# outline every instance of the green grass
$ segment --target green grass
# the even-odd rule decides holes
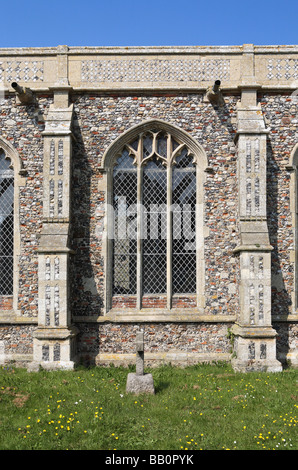
[[[297,386],[298,370],[290,369],[280,373],[234,373],[230,366],[225,364],[204,365],[181,368],[167,366],[145,370],[153,375],[156,394],[135,396],[125,392],[127,375],[132,369],[111,367],[86,369],[82,368],[72,371],[41,371],[37,373],[30,373],[23,369],[3,366],[0,370],[0,408],[1,450],[24,450],[28,449],[57,450],[187,450],[251,450],[256,449],[297,450],[297,407]]]

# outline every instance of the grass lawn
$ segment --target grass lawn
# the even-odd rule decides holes
[[[234,373],[229,364],[202,364],[185,368],[166,366],[145,370],[153,375],[156,394],[135,396],[125,392],[128,372],[133,372],[132,368],[101,367],[88,369],[80,368],[74,371],[41,371],[35,374],[9,366],[0,368],[0,408],[1,450],[174,450],[178,451],[193,450],[297,450],[298,394],[297,388],[298,370],[289,369],[279,373]]]

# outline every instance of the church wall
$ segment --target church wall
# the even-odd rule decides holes
[[[19,201],[19,222],[20,242],[19,269],[16,289],[17,293],[17,309],[13,312],[13,296],[1,296],[1,315],[0,340],[6,359],[15,361],[19,364],[24,364],[33,359],[33,339],[32,335],[37,323],[38,305],[38,279],[37,258],[38,236],[42,225],[43,139],[41,134],[44,128],[44,116],[46,116],[48,107],[52,100],[52,96],[41,96],[39,100],[39,108],[18,106],[17,107],[15,97],[11,96],[4,99],[0,104],[0,119],[1,137],[13,145],[22,160],[25,178],[25,185],[21,187]]]
[[[233,141],[235,134],[235,109],[238,96],[231,96],[225,109],[215,112],[211,105],[203,102],[203,94],[188,94],[190,95],[130,96],[82,96],[75,100],[75,134],[77,141],[75,145],[73,167],[74,237],[73,246],[77,254],[73,260],[74,272],[74,290],[75,294],[73,310],[75,316],[100,314],[100,293],[103,287],[103,272],[101,246],[104,200],[104,195],[100,190],[101,178],[100,167],[102,155],[107,147],[122,133],[145,120],[156,118],[164,120],[182,128],[200,143],[206,152],[212,172],[207,175],[204,187],[205,223],[206,282],[207,286],[205,313],[212,315],[234,315],[237,308],[237,289],[238,263],[232,252],[237,243],[237,208],[236,149]],[[117,305],[123,308],[127,303],[125,298],[120,298]]]
[[[290,361],[292,351],[298,350],[298,333],[297,324],[278,321],[282,319],[286,320],[289,315],[296,313],[297,282],[295,278],[295,220],[293,220],[294,190],[291,186],[290,156],[297,142],[298,119],[297,106],[293,101],[291,93],[287,92],[282,93],[260,93],[258,99],[265,118],[265,122],[269,129],[267,152],[267,178],[268,190],[267,194],[268,218],[267,217],[270,240],[273,249],[271,257],[272,287],[272,316],[273,326],[277,332],[277,356],[283,360],[287,355]]]
[[[73,318],[79,328],[83,328],[78,346],[83,357],[94,356],[96,349],[100,359],[100,354],[133,354],[134,346],[134,331],[138,324],[116,326],[112,323],[88,325],[88,335],[79,322],[86,317],[103,315],[103,304],[104,274],[103,269],[102,236],[104,209],[104,193],[100,191],[102,176],[100,172],[101,158],[106,148],[122,133],[145,120],[156,118],[181,127],[201,144],[208,156],[209,166],[214,170],[207,174],[204,190],[205,256],[205,273],[206,285],[204,314],[215,316],[220,323],[220,315],[235,317],[238,309],[238,259],[232,252],[237,243],[237,209],[236,148],[234,144],[236,103],[240,96],[228,96],[226,108],[216,112],[209,103],[203,102],[204,94],[132,95],[94,95],[74,97],[75,131],[76,142],[74,146],[73,167],[73,248],[76,253],[72,260]],[[203,324],[183,324],[175,323],[141,325],[146,333],[149,328],[146,352],[151,353],[168,353],[173,350],[202,354],[206,357],[228,357],[232,346],[227,338],[229,324],[215,325]],[[121,295],[113,304],[114,308],[131,311],[135,306],[135,300]],[[165,308],[165,300],[157,296],[142,303],[144,307]],[[176,300],[175,307],[192,307],[194,303],[192,298]],[[176,341],[163,341],[170,331]],[[181,328],[188,340],[181,340]]]
[[[144,332],[146,365],[150,366],[165,363],[191,364],[200,361],[228,361],[231,354],[231,343],[228,336],[231,325],[218,323],[214,324],[206,323],[136,323],[129,324],[107,324],[101,325],[86,323],[80,325],[80,334],[78,340],[78,345],[81,361],[85,364],[107,364],[112,363],[126,365],[134,362],[136,332],[141,328]]]
[[[203,102],[203,94],[125,95],[93,95],[73,96],[74,108],[74,134],[72,203],[73,207],[73,245],[76,255],[72,258],[73,318],[80,317],[76,324],[82,332],[78,343],[83,357],[94,357],[94,351],[108,353],[133,353],[135,335],[127,333],[129,329],[133,331],[139,324],[117,326],[117,332],[122,338],[120,345],[112,339],[115,329],[114,324],[80,323],[86,317],[102,315],[103,303],[103,259],[101,242],[104,212],[104,194],[101,190],[102,175],[100,171],[101,158],[106,148],[123,132],[146,119],[159,118],[180,126],[198,140],[208,155],[209,165],[214,171],[207,175],[205,186],[205,223],[208,234],[205,239],[206,269],[206,315],[228,315],[234,317],[238,310],[238,291],[239,271],[237,257],[232,253],[237,243],[237,213],[236,148],[234,144],[236,103],[239,99],[239,95],[225,96],[226,105],[224,110],[214,110],[210,104]],[[294,289],[293,233],[290,208],[290,175],[286,168],[289,163],[289,156],[296,142],[297,119],[289,93],[260,94],[259,98],[266,122],[271,131],[268,141],[268,222],[272,251],[272,309],[274,325],[278,332],[277,348],[281,356],[288,347],[295,349],[297,340],[295,324],[290,328],[288,324],[277,323],[278,315],[285,315],[292,310],[292,297]],[[37,259],[36,252],[42,219],[42,177],[43,155],[42,131],[44,127],[43,119],[52,100],[51,96],[39,97],[39,109],[16,106],[14,97],[7,98],[1,106],[0,118],[3,137],[12,143],[19,153],[27,172],[26,185],[21,191],[20,210],[21,251],[18,305],[22,317],[37,317]],[[214,348],[214,326],[197,324],[171,324],[151,325],[149,338],[164,336],[170,328],[179,339],[178,331],[183,327],[191,338],[194,327],[198,334],[194,345],[190,342],[184,347],[186,351],[228,353],[231,345],[227,339],[229,324],[219,325],[222,347]],[[8,353],[21,354],[25,351],[31,355],[33,326],[19,326],[17,331],[22,331],[22,342],[15,341],[14,327],[1,327],[0,338],[5,338]],[[12,299],[2,297],[2,311],[11,310]],[[130,308],[135,305],[124,298],[117,303],[122,308]],[[162,341],[162,349],[170,351],[174,344]],[[155,340],[148,343],[148,352],[156,351]],[[178,339],[173,346],[183,349]],[[200,340],[203,328],[205,341]],[[85,333],[90,330],[90,337]]]
[[[49,50],[47,58],[40,50],[38,60],[29,59],[34,76],[27,78],[25,54],[34,55],[36,51],[13,52],[21,57],[21,79],[35,90],[37,105],[20,105],[10,86],[9,52],[3,51],[7,68],[0,68],[0,79],[6,78],[5,98],[0,101],[0,137],[12,146],[19,156],[22,170],[17,176],[20,188],[18,207],[18,268],[14,274],[16,296],[1,296],[0,301],[0,359],[32,362],[34,337],[39,362],[49,344],[67,345],[69,358],[75,343],[78,361],[100,364],[112,362],[125,363],[134,361],[136,331],[144,329],[147,364],[163,362],[190,363],[198,361],[231,359],[233,337],[231,329],[235,323],[248,322],[242,330],[236,333],[240,339],[239,353],[245,356],[251,331],[257,331],[261,350],[269,335],[268,352],[276,338],[277,358],[283,361],[295,356],[297,362],[298,337],[297,324],[297,251],[295,166],[291,160],[297,140],[298,113],[297,104],[292,98],[297,61],[296,50],[283,50],[283,60],[268,46],[245,45],[241,48],[216,49],[219,58],[208,57],[208,50],[177,51],[169,50],[157,60],[151,57],[152,51],[141,51],[138,58],[126,51],[114,51],[116,60],[64,46]],[[160,120],[183,130],[202,148],[208,161],[203,180],[203,225],[200,229],[204,242],[204,291],[195,320],[183,314],[195,307],[196,296],[177,295],[173,300],[174,312],[168,311],[165,298],[160,295],[148,296],[142,300],[144,309],[136,314],[136,297],[123,295],[113,298],[111,312],[106,312],[104,224],[107,192],[103,156],[116,139],[134,127],[151,119]],[[245,196],[245,148],[252,135],[267,142],[267,151],[260,156],[267,161],[267,218],[270,247],[265,246],[264,257],[271,253],[271,276],[265,277],[272,294],[270,312],[273,330],[267,331],[268,325],[253,325],[241,313],[247,298],[258,309],[257,298],[249,299],[243,294],[245,282],[255,281],[245,264],[255,249],[242,242],[247,233],[240,226],[239,187]],[[49,167],[49,148],[44,145],[52,138],[58,143],[59,131],[64,140],[64,158],[72,164],[64,168],[63,183],[65,189],[70,170],[70,220],[50,220],[44,209],[44,179]],[[44,264],[47,239],[56,241],[49,248],[52,259],[59,253],[61,266],[70,266],[70,271],[64,270],[60,283],[61,300],[69,286],[70,292],[63,314],[63,328],[45,328],[43,305],[39,305],[39,290],[44,288],[38,268],[38,258]],[[214,106],[206,98],[206,89],[217,77],[214,73],[221,74],[224,107]],[[255,218],[249,229],[259,236]],[[130,82],[132,71],[137,69],[136,82]],[[158,307],[161,321],[152,317]],[[282,65],[284,74],[281,81],[278,70]],[[14,73],[19,73],[16,59]],[[177,66],[182,67],[179,80]],[[260,109],[254,106],[256,96]],[[239,172],[240,159],[244,170]],[[63,202],[68,211],[68,199]],[[237,153],[240,138],[242,147]],[[201,80],[197,85],[197,71]]]
[[[39,108],[18,106],[17,107],[15,97],[6,98],[0,106],[0,120],[1,136],[14,146],[20,157],[25,171],[25,185],[20,188],[19,208],[20,252],[19,265],[18,298],[17,303],[19,312],[22,316],[37,317],[38,291],[38,282],[37,259],[36,251],[38,246],[38,236],[42,223],[43,167],[43,141],[42,132],[44,128],[44,120],[48,107],[52,100],[51,95],[39,98]],[[8,310],[12,308],[12,299],[2,299],[6,301],[3,310]]]
[[[271,260],[272,270],[272,316],[286,315],[292,312],[293,302],[292,296],[294,291],[294,260],[292,254],[295,248],[294,243],[293,221],[291,211],[290,188],[291,173],[287,168],[290,163],[290,155],[297,141],[298,118],[296,109],[289,93],[263,94],[258,97],[267,125],[270,130],[267,147],[267,175],[268,189],[267,196],[268,218],[267,216],[270,242],[273,247]]]

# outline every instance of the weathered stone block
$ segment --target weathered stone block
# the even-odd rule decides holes
[[[126,391],[127,393],[140,394],[144,393],[155,394],[155,391],[153,378],[152,374],[136,375],[138,374],[133,373],[129,373],[127,378]]]

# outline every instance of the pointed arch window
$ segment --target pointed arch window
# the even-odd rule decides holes
[[[157,120],[136,127],[118,139],[106,152],[103,159],[103,166],[107,173],[107,223],[105,252],[106,280],[105,311],[121,309],[128,306],[138,312],[147,308],[174,312],[179,307],[204,307],[204,297],[203,187],[207,162],[204,151],[189,135],[180,129]],[[181,304],[183,297],[185,304]]]
[[[21,187],[26,186],[26,177],[27,173],[18,154],[11,143],[0,136],[0,321],[5,320],[6,322],[9,314],[12,319],[14,315],[20,315],[18,304],[19,268],[20,248],[21,244],[20,235],[19,208],[19,198]]]
[[[5,158],[5,152],[0,148],[0,296],[13,296],[13,270],[14,254],[13,250],[14,230],[14,172],[11,166],[10,160]]]

